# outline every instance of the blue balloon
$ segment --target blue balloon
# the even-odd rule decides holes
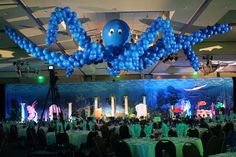
[[[103,41],[104,41],[106,46],[121,46],[125,44],[130,38],[130,29],[126,22],[123,21],[119,19],[115,19],[108,22],[104,27],[102,31],[102,35]]]
[[[160,17],[152,22],[151,27],[148,28],[135,43],[129,43],[130,35],[130,28],[124,21],[116,19],[109,22],[104,26],[102,33],[103,39],[105,46],[97,42],[91,43],[91,39],[87,35],[84,29],[82,28],[81,23],[76,17],[77,17],[76,13],[71,11],[69,7],[63,8],[58,7],[51,15],[47,32],[46,44],[48,46],[55,42],[58,34],[58,26],[63,20],[68,27],[71,34],[76,42],[84,49],[83,52],[77,51],[71,55],[62,54],[44,49],[37,46],[20,35],[10,28],[4,28],[9,37],[22,48],[33,55],[33,56],[49,62],[51,64],[56,64],[60,67],[67,69],[66,73],[68,77],[71,75],[75,67],[81,67],[85,64],[96,64],[102,62],[108,62],[108,72],[113,75],[118,75],[120,70],[142,70],[152,65],[157,61],[170,55],[176,53],[181,49],[183,49],[186,56],[195,70],[199,70],[200,63],[191,47],[197,43],[202,41],[205,39],[217,34],[222,34],[232,29],[232,27],[226,24],[217,24],[213,26],[209,26],[205,29],[196,32],[189,35],[184,35],[174,34],[173,29],[170,25],[170,21],[167,19],[163,19]],[[162,37],[157,39],[155,43],[154,42],[159,32],[162,33]]]

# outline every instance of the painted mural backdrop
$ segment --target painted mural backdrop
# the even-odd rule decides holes
[[[94,96],[99,96],[99,107],[103,107],[104,114],[108,114],[110,111],[110,96],[115,95],[116,112],[124,112],[124,95],[128,95],[128,103],[131,109],[136,105],[142,102],[142,96],[145,95],[147,100],[148,110],[154,113],[160,112],[161,113],[168,112],[170,108],[170,105],[174,105],[174,109],[182,111],[186,109],[193,114],[195,114],[197,109],[209,109],[213,106],[217,107],[220,104],[225,106],[225,110],[228,111],[233,107],[233,82],[231,78],[210,78],[206,79],[166,79],[154,80],[150,79],[146,80],[135,80],[121,81],[123,80],[112,82],[113,81],[101,82],[91,82],[58,84],[58,89],[60,97],[59,101],[62,109],[67,113],[67,104],[72,101],[73,105],[73,111],[74,111],[87,106],[93,106]],[[25,103],[25,110],[27,110],[27,106],[31,106],[37,100],[37,104],[34,107],[39,116],[41,113],[49,86],[45,84],[8,84],[6,87],[6,117],[9,118],[13,116],[20,115],[20,103]]]

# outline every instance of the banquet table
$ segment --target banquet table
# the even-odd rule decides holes
[[[225,153],[218,154],[212,155],[208,156],[210,157],[236,157],[236,152],[227,152]]]
[[[201,137],[204,132],[208,130],[207,128],[200,128],[199,127],[195,128],[199,131],[199,137]]]
[[[125,141],[128,145],[129,146],[131,151],[132,157],[155,157],[155,147],[158,142],[161,139],[155,140],[157,139],[143,138],[133,138],[129,139],[126,139]],[[185,143],[188,142],[195,144],[200,152],[200,153],[203,157],[203,148],[201,140],[198,138],[180,137],[169,137],[167,138],[163,138],[171,141],[175,144],[176,150],[176,156],[179,157],[183,157],[182,149]]]
[[[3,123],[4,132],[5,130],[8,134],[10,131],[10,124],[8,123],[4,124]]]
[[[18,137],[27,137],[27,128],[29,127],[25,127],[18,125],[20,126],[17,126]],[[41,129],[43,129],[46,134],[48,130],[48,128],[47,127],[41,127]],[[37,132],[37,127],[35,127],[35,131]]]
[[[78,147],[78,149],[81,145],[81,144],[86,142],[87,141],[87,137],[90,131],[84,130],[86,131],[67,131],[68,137],[69,135],[69,140],[71,144]]]
[[[41,127],[40,126],[41,130],[42,128],[45,133],[45,135],[48,131],[48,127]]]
[[[80,147],[82,143],[86,143],[87,139],[87,137],[90,131],[84,130],[86,131],[82,130],[69,130],[71,131],[67,131],[67,132],[69,139],[69,143],[79,148]],[[56,139],[55,132],[49,132],[46,134],[47,144],[51,144],[56,143]]]
[[[23,128],[19,128],[17,129],[18,135],[18,137],[27,137],[27,127]]]
[[[219,123],[214,123],[216,122],[212,123],[208,123],[209,127],[214,127],[218,124],[221,124],[222,127],[224,127],[226,123],[225,122]],[[234,120],[233,122],[234,126],[234,130],[236,130],[236,121]]]
[[[108,127],[110,131],[111,130],[114,129],[115,131],[115,133],[119,134],[119,130],[120,126],[110,126]]]

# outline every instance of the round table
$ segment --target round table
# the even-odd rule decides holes
[[[208,130],[207,128],[200,128],[199,127],[195,128],[199,131],[199,137],[201,137],[204,132]]]
[[[119,130],[120,126],[112,126],[114,125],[108,127],[110,131],[111,130],[114,129],[115,131],[115,133],[119,134]]]
[[[227,152],[225,153],[218,154],[212,155],[208,156],[210,157],[236,157],[236,152]]]
[[[69,140],[70,144],[71,144],[78,147],[79,149],[82,143],[86,143],[87,139],[87,137],[90,131],[80,131],[82,130],[78,131],[77,130],[75,131],[67,131],[68,137],[69,135]]]
[[[87,137],[90,131],[85,130],[87,131],[75,130],[76,131],[71,130],[66,132],[68,135],[69,139],[69,143],[79,148],[80,147],[82,143],[86,143],[87,139]],[[56,143],[56,139],[55,132],[49,132],[46,134],[47,144],[51,144]]]
[[[134,139],[136,138],[126,139],[125,141],[128,145],[129,146],[131,151],[132,157],[155,157],[155,147],[159,140],[152,139],[148,138],[140,138]],[[175,144],[176,148],[176,156],[179,157],[183,157],[182,149],[185,143],[188,142],[195,144],[200,152],[200,153],[203,157],[203,148],[201,140],[198,138],[180,137],[170,137],[168,138],[164,138],[162,139],[167,139],[171,141]]]
[[[42,128],[45,133],[45,135],[48,131],[48,127],[41,127],[40,126],[41,130]]]
[[[223,127],[224,127],[226,123],[225,122],[219,123],[211,122],[213,123],[208,123],[209,127],[214,127],[218,124],[219,124]],[[233,122],[234,126],[234,130],[236,130],[236,122],[234,120]]]
[[[55,132],[48,132],[46,135],[47,144],[49,145],[55,143],[56,143],[56,139]]]
[[[27,137],[27,127],[25,128],[18,128],[17,133],[18,131],[18,137]]]

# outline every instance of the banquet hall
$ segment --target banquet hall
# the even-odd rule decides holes
[[[108,0],[66,0],[0,0],[0,157],[173,157],[236,157],[236,0]]]

